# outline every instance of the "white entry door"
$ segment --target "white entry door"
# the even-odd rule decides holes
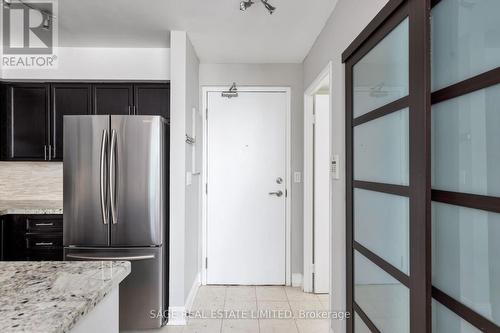
[[[287,94],[283,92],[240,92],[238,97],[229,99],[221,96],[220,92],[208,92],[207,179],[208,183],[207,206],[207,284],[264,285],[285,285],[286,264],[285,221],[286,174],[286,120]]]

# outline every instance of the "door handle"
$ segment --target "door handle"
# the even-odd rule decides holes
[[[150,255],[128,256],[94,256],[80,255],[76,255],[68,254],[66,257],[68,258],[86,260],[92,260],[113,261],[134,261],[143,260],[154,259],[155,257],[154,255]]]
[[[269,195],[274,195],[278,197],[281,197],[283,194],[284,193],[280,190],[276,192],[269,192]]]
[[[116,161],[116,130],[113,129],[111,133],[110,157],[109,172],[109,189],[110,195],[111,213],[112,223],[117,225],[116,206],[116,165],[115,167]]]
[[[103,220],[103,224],[107,225],[108,223],[107,204],[106,206],[107,201],[105,185],[106,183],[104,179],[106,174],[106,168],[105,159],[108,137],[108,133],[106,129],[104,129],[103,132],[101,144],[100,168],[100,185],[101,207],[101,211]]]
[[[47,160],[47,145],[44,145],[44,160]]]

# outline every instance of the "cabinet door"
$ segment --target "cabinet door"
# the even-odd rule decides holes
[[[133,104],[133,86],[126,84],[98,84],[94,86],[94,113],[98,115],[128,115],[133,114],[132,108]]]
[[[8,160],[44,160],[48,159],[48,132],[49,128],[48,124],[49,112],[49,84],[9,84],[6,88],[5,95],[4,114],[2,118],[4,123],[4,131],[2,143],[2,158]]]
[[[87,115],[92,113],[92,106],[91,99],[92,93],[90,84],[51,84],[52,99],[51,122],[51,136],[52,160],[62,161],[63,157],[63,117],[66,115]]]
[[[167,119],[170,119],[170,84],[136,84],[134,87],[134,99],[135,111],[137,115],[160,115]]]

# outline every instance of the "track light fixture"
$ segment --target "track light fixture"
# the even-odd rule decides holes
[[[268,3],[268,0],[261,0],[261,1],[270,14],[272,15],[273,13],[276,9],[277,8],[273,6]]]
[[[254,4],[254,2],[250,0],[248,0],[246,1],[244,0],[240,2],[240,10],[243,11],[247,11],[245,10]]]
[[[11,5],[11,4],[10,0],[3,0],[2,2],[3,6],[5,9],[9,9]]]
[[[250,0],[242,0],[240,3],[240,9],[241,11],[245,11],[254,4],[254,1]],[[268,3],[268,0],[260,0],[267,10],[268,10],[269,14],[273,14],[273,13],[276,9],[277,8]]]

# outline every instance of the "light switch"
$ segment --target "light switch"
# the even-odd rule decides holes
[[[186,186],[188,186],[192,184],[192,173],[190,172],[186,172]]]
[[[340,179],[339,164],[339,155],[334,155],[331,164],[331,171],[333,179]]]
[[[300,183],[301,181],[301,172],[294,172],[294,183]]]

